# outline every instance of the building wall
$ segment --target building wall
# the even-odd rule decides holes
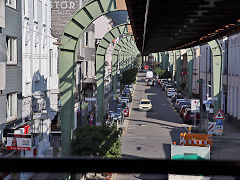
[[[227,113],[231,115],[233,117],[237,119],[240,119],[240,114],[239,110],[240,104],[239,105],[240,95],[240,77],[239,79],[240,73],[240,65],[239,60],[240,62],[239,50],[240,38],[240,34],[236,34],[228,37],[228,62],[228,80],[227,78],[228,86],[228,92],[227,96],[228,100],[228,104]]]
[[[21,103],[22,103],[21,97],[22,93],[22,69],[21,46],[21,32],[22,34],[21,25],[21,2],[17,3],[16,9],[11,8],[7,6],[5,6],[5,2],[4,0],[5,12],[5,28],[2,28],[2,33],[0,33],[0,62],[2,62],[6,63],[7,61],[7,55],[6,40],[7,36],[17,38],[17,64],[11,65],[7,64],[6,67],[6,86],[1,95],[0,96],[0,134],[2,134],[2,128],[7,127],[7,128],[16,127],[22,123],[22,107]],[[18,95],[17,102],[17,115],[16,119],[12,119],[11,121],[8,121],[6,117],[7,107],[7,94],[12,93],[14,93],[15,91]]]
[[[47,153],[50,149],[49,135],[51,130],[51,122],[57,113],[58,109],[59,79],[58,81],[58,47],[52,43],[57,40],[51,36],[51,5],[49,0],[37,0],[33,1],[21,1],[24,3],[22,7],[22,39],[23,55],[22,53],[23,65],[22,79],[23,89],[23,104],[22,102],[23,109],[22,114],[24,120],[33,119],[32,113],[33,111],[33,107],[37,104],[44,106],[38,111],[47,113],[47,117],[42,120],[37,118],[33,120],[36,128],[32,128],[31,131],[39,134],[38,140],[40,139],[38,144],[33,147],[31,151],[27,152],[22,156],[33,156],[33,149],[37,148],[37,156],[45,156],[52,153]],[[40,93],[44,94],[44,97],[37,99],[33,98],[35,93]],[[41,128],[41,120],[42,122],[42,130],[38,130]],[[40,137],[43,132],[42,139]],[[25,176],[26,174],[21,175]]]
[[[198,80],[200,79],[200,73],[199,69],[200,61],[200,46],[196,46],[198,47],[194,47],[194,56],[193,73],[192,86],[192,90],[194,94],[198,95],[199,93],[199,84]]]
[[[4,0],[0,0],[0,28],[4,28],[5,26],[5,1]]]
[[[76,13],[80,8],[80,2],[83,0],[68,0],[70,1],[62,0],[51,0],[51,11],[52,31],[52,35],[55,37],[59,38],[61,37],[66,26],[70,20],[72,16],[76,14]]]

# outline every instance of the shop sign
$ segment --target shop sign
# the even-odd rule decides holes
[[[27,151],[31,151],[32,144],[32,140],[31,135],[15,135],[12,137],[7,137],[7,146],[6,144],[7,150],[16,150]]]

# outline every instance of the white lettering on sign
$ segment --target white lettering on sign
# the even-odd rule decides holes
[[[59,8],[64,10],[69,9],[75,9],[76,7],[76,6],[75,2],[71,1],[61,1],[63,2],[57,1],[52,1],[51,3],[51,7],[54,9],[59,9]]]

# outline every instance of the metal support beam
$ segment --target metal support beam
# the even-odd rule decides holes
[[[175,52],[176,58],[176,77],[177,85],[177,89],[180,90],[180,82],[181,68],[181,54],[180,50],[176,50]]]
[[[187,66],[188,72],[188,91],[187,95],[188,93],[188,98],[192,98],[192,84],[193,68],[193,61],[194,59],[193,54],[193,50],[192,48],[188,48],[187,50],[186,48],[187,56],[187,62],[188,68]]]
[[[168,70],[169,59],[169,55],[168,52],[161,52],[162,62],[162,69],[164,70]]]
[[[169,57],[170,65],[169,69],[171,74],[171,78],[173,81],[173,67],[174,55],[173,51],[169,51]]]
[[[221,107],[221,101],[222,83],[222,49],[221,44],[218,40],[214,40],[209,42],[208,43],[211,49],[213,58],[213,96],[218,100],[214,100],[214,115]]]
[[[96,68],[97,88],[97,121],[98,123],[102,123],[103,119],[104,105],[104,85],[105,65],[105,56],[107,49],[112,41],[116,38],[123,34],[128,34],[127,22],[123,24],[119,25],[110,30],[109,32],[105,34],[101,41],[99,43],[97,47],[96,54]]]

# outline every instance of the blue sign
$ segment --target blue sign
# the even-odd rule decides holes
[[[223,120],[216,119],[216,125],[223,125]]]
[[[208,100],[206,104],[212,104],[212,101],[210,100]]]

